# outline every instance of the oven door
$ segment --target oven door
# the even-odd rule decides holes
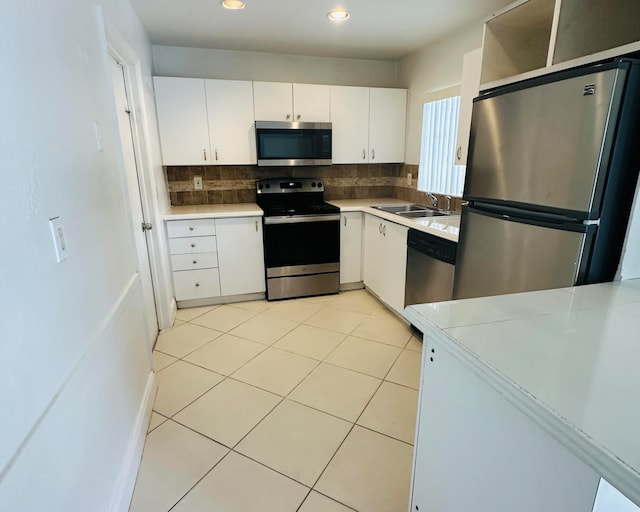
[[[319,215],[264,217],[264,243],[265,265],[268,278],[316,273],[335,272],[339,270],[340,245],[340,215],[335,213],[330,215]]]

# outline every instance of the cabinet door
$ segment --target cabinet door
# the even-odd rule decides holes
[[[238,218],[215,219],[218,244],[218,252],[221,292],[223,296],[265,292],[265,280],[262,231],[261,217],[244,217]]]
[[[438,341],[427,334],[424,339],[422,378],[420,386],[411,501],[411,510],[459,512],[473,511],[510,512],[538,512],[542,511],[587,512],[591,510],[599,478],[595,471],[511,403],[505,396],[479,376],[480,372],[467,366]]]
[[[253,84],[249,81],[219,80],[205,80],[209,131],[213,162],[217,164],[256,164],[256,146],[253,101]]]
[[[456,152],[454,158],[455,165],[466,165],[469,141],[473,100],[479,94],[482,55],[482,47],[465,54],[463,60],[460,109],[457,136]]]
[[[255,120],[262,121],[293,121],[292,83],[267,82],[253,82]]]
[[[382,234],[383,221],[379,218],[369,214],[365,214],[364,218],[363,245],[363,280],[366,287],[380,297],[382,292],[384,267],[384,240]]]
[[[154,86],[163,161],[163,165],[200,165],[212,163],[210,150],[204,80],[200,79],[165,77],[154,77]]]
[[[382,231],[384,248],[382,253],[383,257],[382,266],[382,282],[380,288],[380,298],[384,302],[398,313],[402,313],[404,307],[406,272],[407,240],[408,228],[392,222],[383,221]]]
[[[362,281],[362,252],[363,224],[362,213],[358,212],[346,212],[341,214],[340,247],[340,283],[357,283]]]
[[[406,113],[406,105],[407,91],[403,89],[392,89],[370,88],[369,138],[369,161],[373,163],[391,163],[404,162]]]
[[[330,86],[325,85],[305,84],[293,84],[293,99],[294,121],[307,122],[330,122]]]
[[[362,87],[331,86],[331,103],[330,107],[332,127],[332,159],[334,164],[363,163],[368,162],[369,100],[369,89]]]

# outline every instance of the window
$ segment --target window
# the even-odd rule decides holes
[[[424,103],[421,150],[418,178],[418,190],[427,192],[462,196],[466,166],[454,165],[457,132],[460,106],[460,96]]]

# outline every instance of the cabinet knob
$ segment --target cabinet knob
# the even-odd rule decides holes
[[[189,229],[191,231],[195,230],[194,229],[194,227],[190,226]]]
[[[195,285],[195,287],[199,287],[200,285],[200,284],[196,282]]]
[[[297,120],[300,120],[301,119],[301,115],[299,113],[296,117]]]
[[[193,260],[192,262],[195,266],[197,264],[197,260]]]
[[[192,243],[191,246],[193,248],[197,247],[196,246],[196,244]]]
[[[286,118],[288,121],[291,117],[291,115],[290,114],[286,114]]]

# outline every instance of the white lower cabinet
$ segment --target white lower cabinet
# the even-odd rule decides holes
[[[260,293],[265,291],[265,278],[263,252],[262,223],[260,217],[243,217],[239,218],[221,218],[215,220],[219,259],[221,294],[225,296],[238,295],[252,293]]]
[[[340,284],[362,283],[362,262],[363,214],[360,212],[343,212],[341,216],[340,241]]]
[[[167,230],[175,295],[176,301],[183,301],[261,293],[265,292],[265,282],[263,256],[262,225],[261,217],[242,217],[167,221]]]
[[[220,281],[219,277],[216,232],[214,219],[191,219],[193,220],[167,221],[167,231],[172,267],[172,274],[176,301],[200,299],[220,296]]]
[[[363,253],[363,277],[365,286],[378,296],[383,302],[398,313],[402,313],[404,306],[404,302],[408,228],[382,219],[370,214],[365,214],[365,219]]]
[[[411,503],[411,511],[466,512],[472,510],[498,512],[538,512],[542,511],[591,512],[599,480],[599,475],[535,421],[515,406],[505,394],[482,377],[477,369],[472,367],[443,343],[426,335],[424,341],[422,379],[419,396]]]

